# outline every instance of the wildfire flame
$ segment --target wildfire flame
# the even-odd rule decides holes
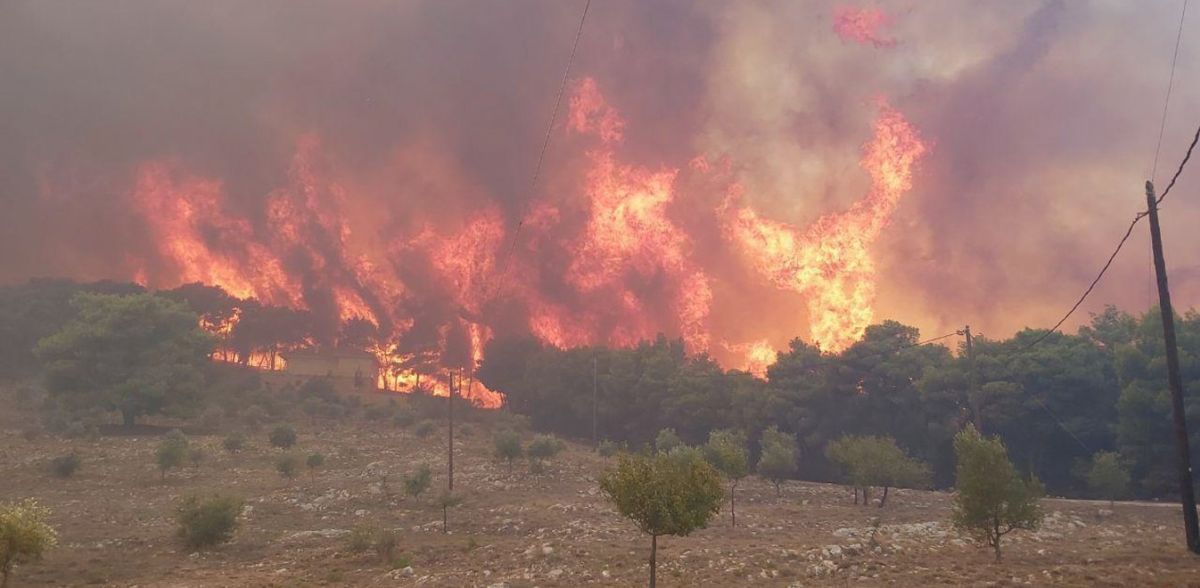
[[[891,25],[891,18],[879,8],[861,8],[845,6],[835,8],[833,15],[834,21],[833,30],[841,39],[862,44],[869,44],[877,48],[884,48],[893,47],[897,43],[895,39],[884,35],[883,30]]]
[[[870,193],[843,213],[824,216],[802,231],[787,224],[760,218],[751,208],[737,207],[741,192],[734,190],[725,205],[729,212],[726,232],[740,245],[752,264],[779,287],[792,290],[807,297],[813,341],[825,351],[839,351],[859,339],[872,319],[876,269],[869,248],[886,224],[899,199],[911,188],[913,171],[927,149],[916,131],[901,114],[884,103],[874,126],[874,138],[865,145],[861,164],[871,177]]]
[[[129,197],[155,248],[131,254],[131,274],[150,287],[169,288],[194,281],[219,286],[238,298],[312,313],[316,326],[311,338],[293,345],[338,347],[344,334],[338,329],[353,318],[369,324],[374,333],[363,347],[378,359],[380,389],[405,391],[418,386],[446,395],[445,373],[462,369],[468,375],[483,359],[484,346],[498,333],[522,330],[555,347],[592,344],[631,345],[663,332],[683,338],[690,351],[726,353],[724,361],[762,376],[775,354],[770,341],[757,337],[732,343],[713,324],[723,268],[697,252],[698,245],[715,246],[678,215],[680,209],[696,210],[699,197],[680,186],[683,177],[729,174],[728,159],[714,165],[701,155],[682,168],[633,164],[622,159],[628,123],[606,100],[595,81],[587,77],[573,86],[564,130],[583,153],[582,167],[557,173],[555,186],[575,185],[574,192],[539,195],[522,216],[518,242],[501,208],[473,204],[464,215],[396,220],[403,213],[365,203],[316,135],[300,135],[284,181],[252,207],[234,201],[222,181],[204,177],[169,159],[147,161],[137,168]],[[870,192],[844,212],[826,215],[804,229],[763,217],[746,205],[736,184],[707,193],[729,193],[716,207],[711,199],[702,211],[718,229],[715,247],[726,247],[775,286],[801,295],[807,305],[812,338],[823,350],[839,350],[859,338],[872,317],[876,269],[869,251],[903,194],[911,188],[913,170],[927,149],[914,128],[895,110],[883,104],[860,162],[871,178]],[[482,406],[500,406],[502,397],[468,376],[462,392]],[[283,364],[274,352],[241,358],[223,349],[215,357],[278,370]],[[227,338],[240,318],[237,313],[222,323],[203,326]]]

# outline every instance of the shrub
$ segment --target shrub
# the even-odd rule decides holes
[[[318,468],[322,467],[325,461],[325,457],[323,454],[314,452],[308,455],[306,459],[306,464],[310,472],[310,476],[315,477],[315,473]]]
[[[414,430],[414,434],[419,438],[426,438],[433,434],[435,430],[435,424],[429,420],[424,420],[417,425]]]
[[[63,478],[70,478],[75,474],[81,465],[81,461],[77,454],[73,452],[72,453],[54,458],[50,464],[50,470],[56,477]]]
[[[535,436],[528,448],[527,452],[531,459],[540,461],[549,459],[553,457],[563,450],[565,446],[563,442],[552,435],[539,434]]]
[[[416,414],[411,410],[406,408],[402,408],[397,411],[393,417],[393,425],[399,428],[402,428],[410,426],[416,421]]]
[[[294,455],[289,453],[280,456],[276,461],[276,469],[283,478],[290,479],[294,478],[299,467],[300,459]]]
[[[440,506],[443,512],[443,533],[448,533],[448,510],[459,505],[463,502],[462,496],[446,491],[439,495],[437,504]]]
[[[161,478],[165,480],[165,474],[170,469],[181,467],[186,459],[188,451],[188,439],[177,429],[171,431],[160,444],[156,452],[157,464],[160,470]]]
[[[235,434],[226,437],[223,441],[223,448],[229,453],[237,453],[245,449],[245,437],[239,434]]]
[[[661,535],[685,536],[706,526],[711,517],[718,512],[723,496],[720,474],[696,453],[684,455],[620,455],[617,467],[606,472],[600,478],[600,488],[620,514],[634,521],[639,529],[652,537],[650,561],[650,586],[655,585],[656,567],[657,537]]]
[[[611,457],[617,454],[621,448],[617,443],[606,439],[600,442],[597,449],[600,456],[605,457]]]
[[[201,448],[197,447],[189,450],[188,457],[190,462],[193,467],[199,467],[206,457],[206,452]]]
[[[238,519],[243,507],[242,500],[228,496],[217,495],[203,500],[196,496],[190,496],[184,500],[177,510],[177,521],[179,525],[179,534],[188,548],[194,549],[207,547],[226,542],[230,540],[238,524]]]
[[[956,435],[954,445],[957,461],[953,522],[955,527],[965,532],[972,538],[993,548],[996,561],[1001,560],[1001,539],[1014,530],[1036,530],[1044,517],[1039,502],[1044,490],[1036,479],[1028,481],[1021,478],[1008,458],[1005,447],[999,439],[984,438],[971,424],[967,427]]]
[[[388,529],[379,531],[375,535],[372,546],[380,561],[384,563],[391,563],[395,558],[395,552],[399,542],[399,537],[395,531]]]
[[[366,420],[375,421],[381,421],[391,416],[391,410],[386,406],[375,404],[373,404],[365,408],[363,415]]]
[[[21,435],[23,439],[30,442],[34,441],[40,437],[42,433],[42,429],[36,426],[23,429]]]
[[[39,560],[45,551],[57,545],[57,533],[46,521],[52,512],[31,499],[20,502],[0,502],[0,572],[2,585],[7,585],[12,571],[16,564]]]
[[[474,428],[468,424],[463,424],[456,430],[459,437],[466,438],[471,438],[474,434]]]
[[[426,464],[421,464],[413,475],[406,477],[404,481],[405,491],[406,495],[417,498],[430,487],[432,479],[432,472],[430,466]]]
[[[361,553],[371,549],[374,543],[374,539],[377,532],[375,528],[370,526],[356,526],[347,538],[347,546],[350,551],[354,553]]]
[[[197,417],[197,424],[204,429],[208,431],[215,431],[220,428],[225,419],[225,411],[219,407],[210,405]]]
[[[495,454],[497,458],[506,461],[511,474],[513,462],[522,456],[523,451],[520,437],[515,431],[501,431],[495,435],[494,440]]]
[[[291,426],[286,424],[275,427],[269,434],[269,441],[272,446],[283,449],[288,449],[295,445],[297,440],[297,435],[295,429]]]
[[[662,453],[668,453],[675,448],[684,444],[673,428],[665,428],[660,430],[655,439],[655,450]]]

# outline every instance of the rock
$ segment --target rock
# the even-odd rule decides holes
[[[506,582],[499,582],[497,583],[489,584],[486,588],[511,588],[510,584]]]
[[[564,572],[561,568],[555,568],[548,572],[547,577],[552,580],[557,579],[562,576]]]
[[[543,556],[547,556],[554,553],[554,549],[551,545],[547,544],[543,544],[541,548],[541,552]]]
[[[839,528],[833,532],[833,536],[840,538],[849,538],[855,534],[855,530],[851,528]]]
[[[403,576],[408,576],[410,577],[414,575],[414,571],[411,566],[407,566],[403,568],[400,571]]]

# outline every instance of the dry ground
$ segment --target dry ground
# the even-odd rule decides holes
[[[268,447],[265,430],[250,435],[251,448],[234,456],[220,448],[221,435],[192,435],[209,456],[201,466],[171,473],[163,483],[154,464],[157,436],[103,436],[93,440],[22,437],[32,414],[0,407],[0,499],[34,496],[53,509],[61,544],[41,562],[17,569],[14,586],[514,586],[644,585],[648,541],[605,503],[594,482],[607,461],[575,445],[555,460],[546,474],[532,476],[521,463],[513,472],[491,459],[491,425],[473,422],[455,449],[455,485],[466,501],[450,512],[450,533],[444,534],[434,496],[445,483],[445,428],[422,440],[409,429],[358,420],[336,425],[298,422],[300,455],[319,450],[328,459],[316,476],[284,481],[273,468],[279,451]],[[895,491],[886,508],[854,506],[846,489],[822,484],[788,483],[779,498],[771,485],[752,478],[738,486],[737,528],[730,528],[726,511],[706,529],[689,537],[660,539],[660,581],[662,586],[959,585],[1200,585],[1200,559],[1182,551],[1179,509],[1167,505],[1118,503],[1112,515],[1099,515],[1108,505],[1079,501],[1046,500],[1049,517],[1042,531],[1011,536],[1003,563],[993,564],[990,552],[965,543],[948,526],[950,495],[941,492]],[[189,552],[176,540],[172,511],[182,495],[220,491],[244,497],[248,506],[234,541],[211,551]],[[411,561],[411,570],[391,569],[370,553],[350,554],[345,536],[354,527],[368,524],[399,530],[401,553]],[[435,468],[434,490],[419,500],[384,497],[374,472],[387,469],[396,478],[424,461]],[[46,473],[48,460],[75,449],[84,460],[75,478],[60,480]]]

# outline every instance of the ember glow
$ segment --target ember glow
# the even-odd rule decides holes
[[[883,31],[891,25],[891,19],[880,9],[842,6],[835,8],[833,29],[839,37],[845,40],[862,44],[869,44],[877,48],[884,48],[896,46],[896,39],[887,36]]]

